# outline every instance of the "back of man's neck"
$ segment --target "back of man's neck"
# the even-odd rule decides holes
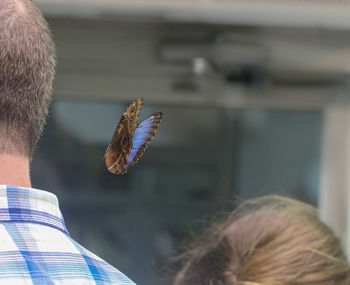
[[[0,154],[0,185],[12,185],[26,187],[31,187],[30,177],[29,158],[24,156],[20,156],[7,154]]]

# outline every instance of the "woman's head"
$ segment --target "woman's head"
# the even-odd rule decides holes
[[[274,196],[268,196],[246,202],[241,206],[226,220],[203,235],[183,257],[183,266],[175,279],[174,285],[230,285],[239,284],[243,285],[312,284],[334,284],[341,285],[350,284],[350,268],[339,242],[330,229],[318,219],[316,210],[312,207],[300,202],[291,199]]]

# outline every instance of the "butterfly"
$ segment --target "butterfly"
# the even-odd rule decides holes
[[[143,98],[139,98],[132,102],[123,114],[116,128],[111,142],[108,146],[105,153],[105,159],[106,165],[109,171],[116,174],[123,174],[127,172],[128,168],[137,163],[140,158],[143,154],[146,148],[155,135],[163,116],[161,112],[154,113],[147,119],[139,123],[138,122],[140,112],[144,102]]]

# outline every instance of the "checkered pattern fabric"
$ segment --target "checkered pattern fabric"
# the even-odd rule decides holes
[[[69,236],[55,194],[39,190],[12,186],[0,185],[0,284],[72,284],[99,284],[136,285],[130,279],[113,267],[77,243]]]

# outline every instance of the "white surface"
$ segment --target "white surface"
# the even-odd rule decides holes
[[[322,154],[322,164],[320,190],[320,202],[319,206],[321,219],[327,223],[338,235],[342,240],[350,258],[350,229],[349,225],[350,219],[349,202],[350,194],[350,177],[349,173],[350,167],[350,105],[347,104],[343,105],[340,104],[328,107],[325,111],[324,116],[323,143]]]
[[[87,17],[103,17],[103,15],[128,16],[154,20],[155,19],[168,21],[234,24],[276,26],[316,27],[350,29],[350,16],[349,18],[350,6],[349,1],[253,1],[233,0],[229,1],[207,0],[112,0],[34,0],[47,15],[53,15]]]

